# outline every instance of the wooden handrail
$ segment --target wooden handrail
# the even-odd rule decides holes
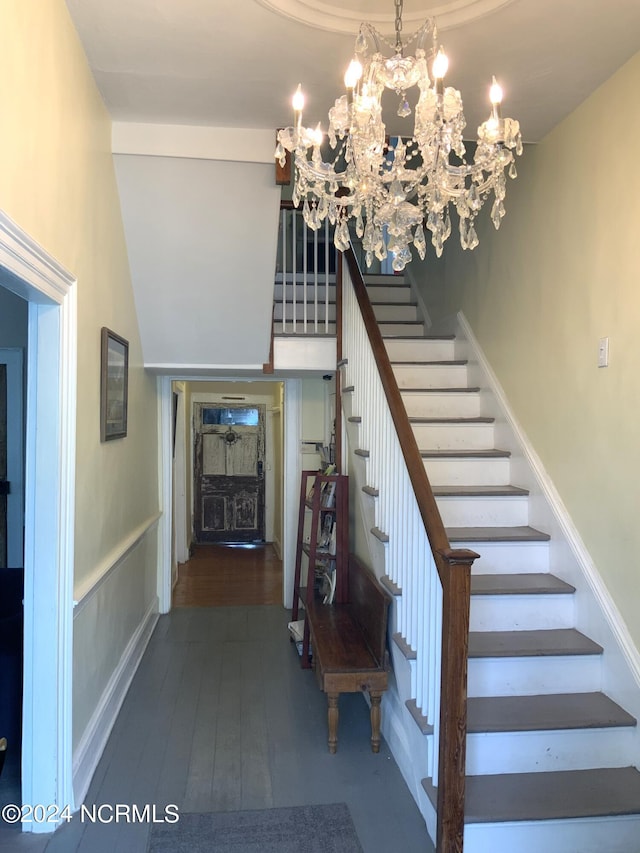
[[[436,853],[463,853],[465,783],[467,679],[471,565],[478,555],[471,550],[451,548],[386,349],[353,248],[344,252],[357,301],[360,309],[421,516],[433,554],[443,591],[442,659],[440,709],[440,730]]]

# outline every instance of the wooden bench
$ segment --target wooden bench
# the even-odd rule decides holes
[[[390,597],[371,572],[353,556],[349,554],[347,603],[326,605],[316,599],[307,603],[307,614],[313,657],[313,665],[321,688],[328,696],[328,744],[330,754],[337,750],[338,709],[339,694],[345,692],[369,692],[371,706],[371,747],[375,754],[380,749],[381,698],[388,685],[388,671],[386,649],[387,619]]]

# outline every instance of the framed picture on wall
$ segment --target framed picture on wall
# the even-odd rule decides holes
[[[105,441],[125,437],[127,433],[128,371],[128,341],[113,332],[104,326],[101,331],[101,415],[100,419],[101,441]]]

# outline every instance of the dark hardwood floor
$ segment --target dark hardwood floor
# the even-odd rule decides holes
[[[271,544],[251,546],[234,545],[203,544],[195,546],[191,559],[178,567],[178,582],[173,591],[173,607],[248,605],[281,604],[283,599],[282,590],[282,564]]]
[[[169,615],[161,616],[118,716],[85,800],[87,806],[107,804],[154,805],[159,815],[167,804],[175,804],[180,812],[229,811],[339,802],[348,803],[364,853],[434,853],[423,821],[384,740],[377,756],[370,751],[369,710],[361,694],[347,694],[340,697],[340,740],[336,756],[327,750],[326,696],[319,690],[313,671],[301,669],[295,647],[289,642],[287,624],[291,614],[280,605],[221,604],[218,595],[223,582],[205,578],[207,564],[222,575],[239,570],[233,583],[238,598],[256,595],[249,580],[261,561],[272,561],[268,549],[224,551],[218,546],[209,547],[189,562],[189,570],[182,575],[181,603]],[[57,853],[146,853],[151,823],[91,823],[76,816],[51,836],[33,836],[0,827],[0,850]],[[201,605],[205,599],[214,606],[186,606],[188,585],[202,592]],[[279,585],[262,579],[263,594],[282,596]]]

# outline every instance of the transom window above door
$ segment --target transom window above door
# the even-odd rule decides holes
[[[202,425],[247,426],[258,426],[259,420],[259,412],[257,408],[253,407],[235,407],[234,408],[213,406],[209,407],[202,407]]]

